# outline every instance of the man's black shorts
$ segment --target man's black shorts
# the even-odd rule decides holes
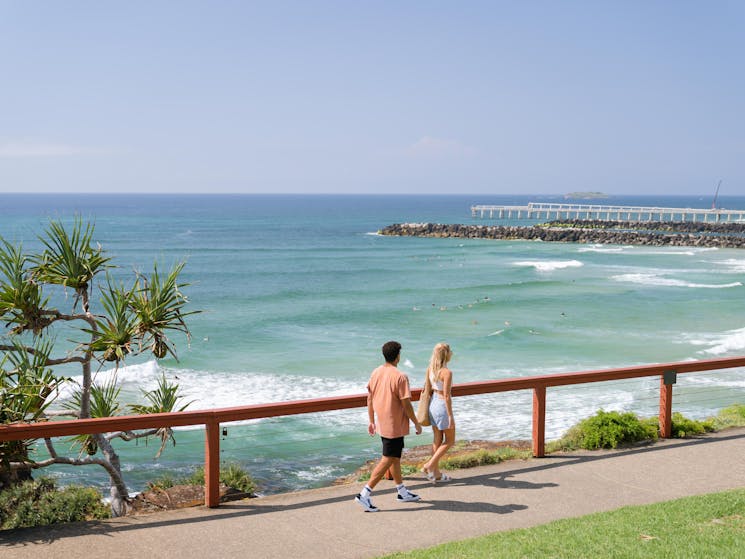
[[[391,438],[381,437],[383,450],[382,451],[382,455],[388,457],[401,458],[404,446],[404,437]]]

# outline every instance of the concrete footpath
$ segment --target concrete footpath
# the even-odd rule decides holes
[[[0,532],[0,556],[8,559],[55,558],[79,556],[117,558],[240,558],[368,558],[494,532],[537,525],[560,519],[615,509],[627,505],[652,503],[693,495],[745,487],[745,429],[732,429],[695,439],[662,441],[649,446],[617,451],[575,452],[540,459],[509,461],[496,465],[453,472],[454,481],[433,486],[420,475],[406,478],[408,487],[422,496],[421,503],[397,503],[392,482],[382,481],[372,499],[382,510],[377,513],[364,513],[352,499],[362,484],[324,488],[223,504],[217,510],[200,507],[106,521]]]

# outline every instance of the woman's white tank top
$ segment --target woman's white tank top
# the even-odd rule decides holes
[[[430,381],[434,390],[436,390],[442,392],[444,387],[443,382],[442,380],[437,380],[437,376],[434,372],[430,372]]]

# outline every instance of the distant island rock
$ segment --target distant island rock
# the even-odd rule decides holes
[[[592,191],[587,192],[571,192],[564,195],[564,199],[606,199],[610,197],[607,193]]]

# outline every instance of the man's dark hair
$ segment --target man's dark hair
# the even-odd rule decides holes
[[[395,341],[387,341],[382,347],[382,352],[386,362],[389,363],[393,363],[399,355],[402,347],[401,344]]]

